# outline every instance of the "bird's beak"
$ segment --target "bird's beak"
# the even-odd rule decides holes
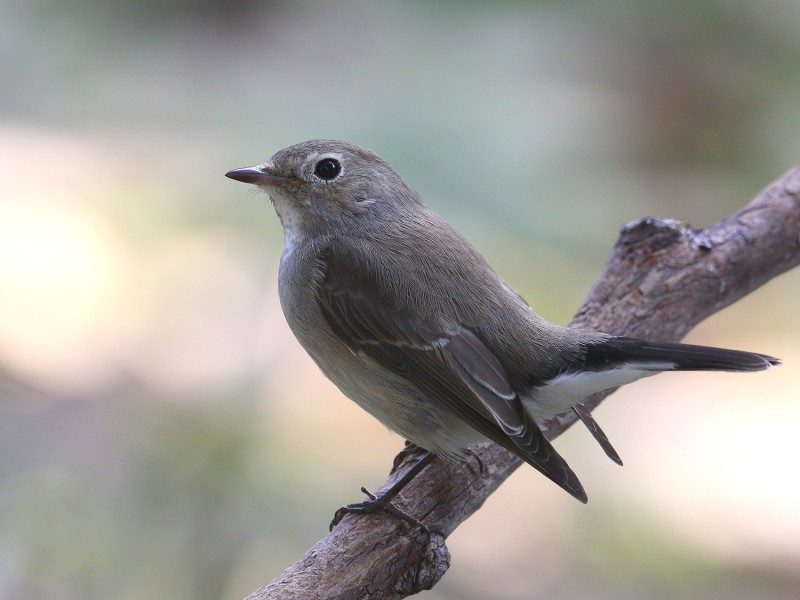
[[[270,172],[269,164],[234,169],[227,172],[225,176],[234,180],[255,185],[261,185],[278,184],[287,179],[286,177],[280,176]]]

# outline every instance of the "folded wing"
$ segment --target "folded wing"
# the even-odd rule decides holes
[[[588,498],[575,474],[547,440],[512,388],[503,366],[475,332],[454,322],[444,323],[419,314],[409,315],[407,307],[399,304],[398,297],[414,293],[414,289],[403,289],[404,295],[387,288],[376,267],[364,250],[355,246],[343,244],[322,254],[322,276],[316,299],[324,316],[337,336],[354,352],[364,354],[412,383],[441,409],[464,421],[475,430],[513,452],[582,502]],[[405,281],[403,285],[413,288],[414,282]]]

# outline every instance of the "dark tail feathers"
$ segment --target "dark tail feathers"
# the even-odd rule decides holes
[[[586,352],[584,369],[592,371],[601,371],[627,365],[637,365],[646,370],[650,364],[654,370],[689,370],[734,371],[746,372],[763,370],[780,363],[779,359],[766,355],[742,351],[695,345],[663,342],[653,342],[623,337],[612,337],[606,340],[589,345]]]

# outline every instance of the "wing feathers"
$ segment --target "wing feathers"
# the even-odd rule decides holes
[[[504,370],[496,358],[472,331],[461,329],[455,334],[450,336],[449,343],[442,348],[442,354],[451,368],[490,412],[493,419],[507,437],[500,440],[501,444],[512,451],[582,502],[588,501],[585,492],[577,477],[564,460],[552,446],[524,407],[521,401],[511,387]],[[492,439],[498,441],[495,436],[488,435]],[[509,439],[514,445],[507,444]]]
[[[609,458],[618,465],[622,466],[623,462],[604,432],[592,415],[584,408],[583,404],[579,402],[573,406],[573,410],[595,439]]]
[[[368,268],[366,257],[341,256],[329,251],[323,254],[323,275],[317,294],[319,308],[335,334],[355,353],[364,353],[388,370],[401,375],[412,383],[436,405],[436,409],[461,419],[482,434],[512,451],[582,502],[586,502],[586,495],[577,477],[544,436],[513,389],[503,366],[480,338],[471,330],[452,324],[448,327],[441,323],[427,321],[420,315],[414,315],[417,321],[402,317],[407,311],[396,305],[398,295],[390,293],[381,278]],[[351,283],[359,280],[358,288]]]

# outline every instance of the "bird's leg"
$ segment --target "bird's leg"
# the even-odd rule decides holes
[[[371,513],[382,509],[420,528],[427,533],[430,533],[426,526],[418,519],[406,513],[392,504],[391,500],[436,457],[432,452],[426,452],[406,473],[385,492],[380,496],[376,496],[362,486],[361,491],[370,498],[361,502],[347,505],[337,510],[330,525],[331,531],[347,513]]]
[[[395,456],[390,473],[394,473],[400,466],[405,459],[417,454],[425,455],[428,451],[418,446],[409,440],[405,440],[404,448]]]

